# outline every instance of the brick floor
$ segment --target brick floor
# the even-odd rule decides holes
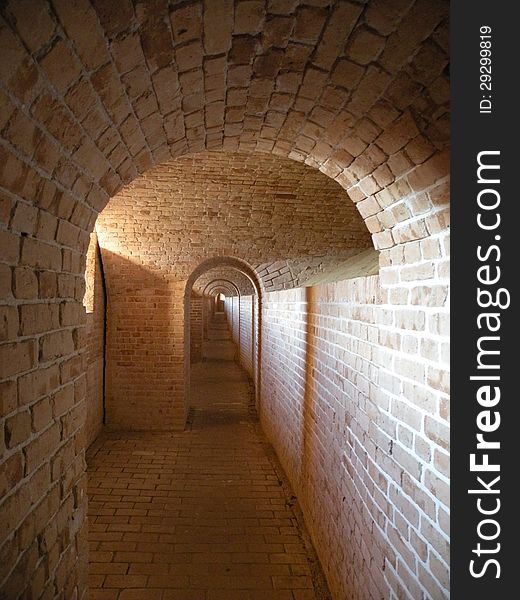
[[[280,476],[280,468],[259,429],[251,401],[251,388],[244,371],[233,361],[212,361],[194,365],[192,373],[192,408],[188,430],[179,434],[125,432],[104,434],[89,451],[90,600],[316,600],[324,598],[321,578],[316,576],[316,562],[293,508],[294,498]]]

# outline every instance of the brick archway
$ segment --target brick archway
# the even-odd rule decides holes
[[[240,305],[241,293],[238,285],[227,279],[214,279],[205,286],[203,292],[203,324],[205,319],[204,310],[208,308],[206,303],[204,303],[204,298],[207,294],[217,302],[217,297],[221,294],[232,299],[230,324],[233,329],[235,319],[233,314],[234,302],[236,297],[238,300],[238,318],[236,319],[237,331],[236,341],[235,338],[235,331],[231,330],[231,337],[236,343],[239,350],[241,344],[240,335]],[[206,319],[209,317],[206,314]],[[240,354],[240,349],[238,353]]]
[[[207,259],[201,263],[193,270],[186,283],[184,297],[184,337],[185,343],[184,366],[184,379],[185,383],[184,392],[183,413],[186,417],[189,408],[190,378],[190,355],[189,351],[190,341],[190,314],[191,292],[197,279],[212,269],[225,267],[246,277],[255,291],[255,296],[253,313],[252,332],[254,352],[253,361],[253,379],[255,390],[255,396],[257,407],[261,398],[260,380],[261,368],[260,364],[261,356],[261,316],[262,296],[263,292],[261,282],[254,270],[246,261],[232,257],[221,256]],[[233,284],[237,291],[239,287]]]

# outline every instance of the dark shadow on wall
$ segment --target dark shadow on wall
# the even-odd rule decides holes
[[[316,288],[312,287],[305,287],[305,294],[305,373],[303,407],[302,454],[301,473],[300,475],[302,487],[309,477],[310,464],[313,460],[313,455],[315,451],[313,444],[317,416],[315,404],[316,400],[315,388],[316,348],[315,344],[316,336],[317,317],[316,312]]]

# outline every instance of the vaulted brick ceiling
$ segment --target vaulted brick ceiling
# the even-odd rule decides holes
[[[153,169],[133,182],[113,198],[100,216],[98,223],[98,238],[103,251],[108,279],[118,278],[125,287],[139,268],[141,280],[147,273],[155,279],[185,280],[200,263],[215,256],[230,256],[248,261],[262,280],[265,289],[298,285],[314,273],[334,268],[373,245],[364,221],[340,185],[316,170],[285,158],[245,153],[205,152],[171,161]]]
[[[6,186],[10,191],[28,198],[38,197],[40,205],[62,216],[74,211],[74,224],[89,230],[98,212],[121,187],[151,167],[186,153],[208,149],[259,150],[287,156],[319,168],[345,186],[355,203],[372,196],[446,145],[448,136],[447,25],[448,3],[442,0],[352,2],[321,0],[306,3],[295,0],[200,1],[132,0],[13,0],[2,4],[0,78],[6,87],[0,91],[0,128],[9,146],[0,148]],[[379,200],[379,211],[389,203],[386,199]]]

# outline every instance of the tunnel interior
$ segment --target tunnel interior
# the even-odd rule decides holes
[[[449,598],[449,2],[438,0],[9,0],[0,4],[0,344],[0,595],[8,599],[156,600],[417,600]]]

